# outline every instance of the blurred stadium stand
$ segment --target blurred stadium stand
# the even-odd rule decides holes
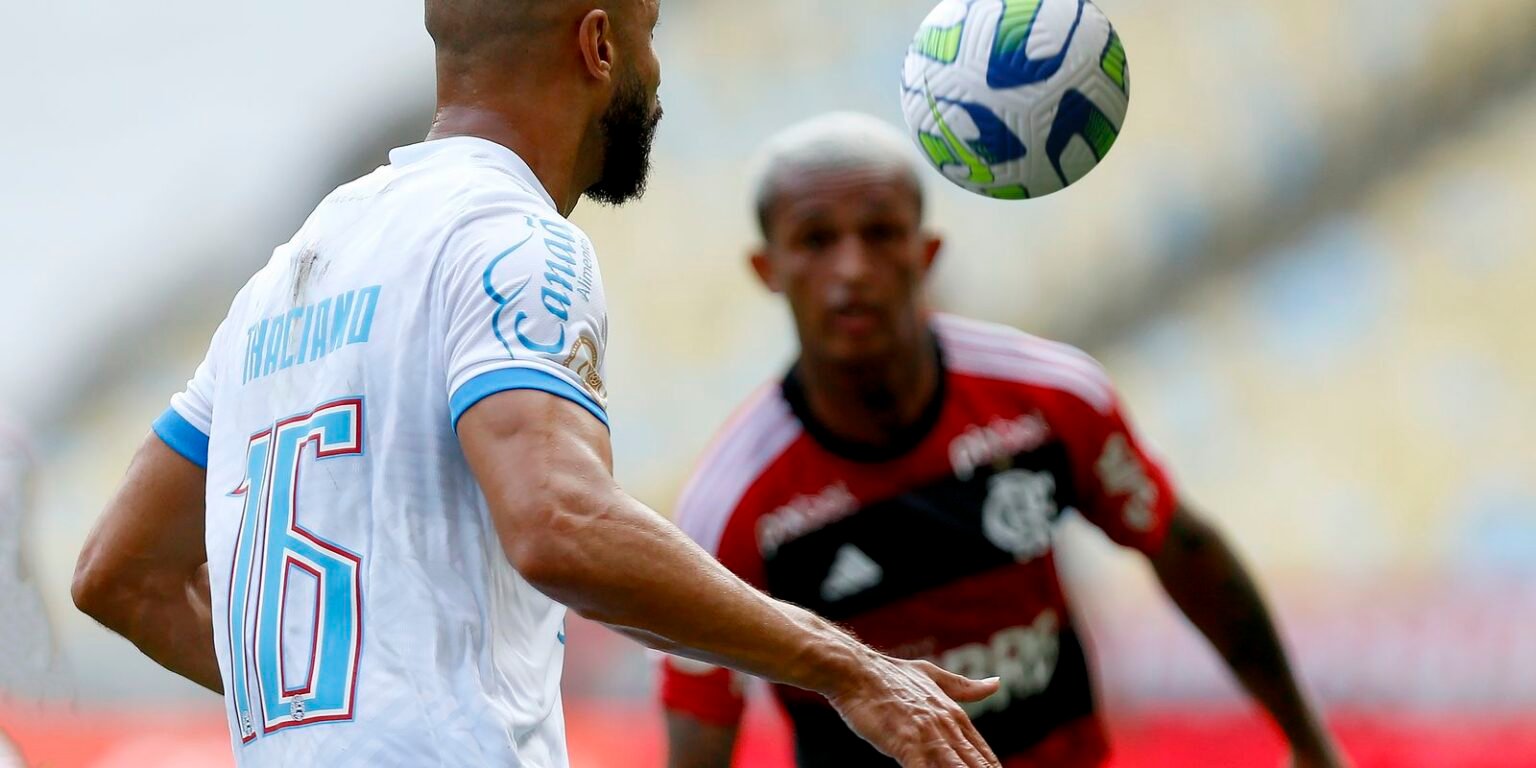
[[[1022,205],[979,200],[933,179],[933,222],[949,239],[933,288],[939,306],[1082,344],[1109,366],[1144,431],[1163,449],[1187,493],[1229,531],[1262,575],[1309,681],[1335,716],[1358,766],[1536,766],[1536,325],[1536,246],[1530,245],[1536,186],[1536,4],[1526,0],[1309,0],[1104,2],[1130,51],[1133,100],[1128,126],[1108,161],[1073,190]],[[10,35],[0,80],[36,118],[8,124],[0,233],[13,255],[0,262],[11,365],[0,371],[0,408],[22,420],[35,458],[25,553],[39,595],[7,593],[0,637],[16,670],[10,637],[51,638],[54,652],[25,676],[0,666],[0,725],[38,765],[228,765],[228,744],[217,701],[162,671],[71,609],[66,588],[77,547],[148,423],[194,367],[230,296],[330,186],[364,171],[425,130],[430,58],[416,2],[267,3],[238,9],[173,1],[135,8],[67,1],[5,8],[6,30],[67,27],[78,37],[63,57],[49,35]],[[602,253],[614,321],[609,363],[617,463],[625,486],[663,511],[713,428],[748,390],[787,364],[791,339],[783,311],[752,282],[742,259],[753,238],[746,167],[756,144],[786,124],[830,108],[854,108],[897,122],[896,67],[928,0],[781,0],[771,3],[668,0],[660,33],[666,111],[648,200],[621,212],[584,206],[576,215]],[[1158,594],[1143,567],[1079,523],[1062,530],[1065,575],[1088,624],[1123,766],[1276,765],[1280,748],[1209,653]],[[578,766],[660,765],[646,655],[593,625],[573,625],[567,681]],[[772,710],[759,708],[747,765],[782,765],[783,737]],[[6,472],[0,499],[26,499]],[[30,600],[52,620],[20,619]]]

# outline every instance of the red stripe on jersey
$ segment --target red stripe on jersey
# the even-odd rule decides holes
[[[680,528],[710,553],[718,554],[720,538],[728,520],[744,493],[802,431],[800,426],[778,394],[777,387],[764,385],[733,416],[705,453],[678,501],[676,519]]]

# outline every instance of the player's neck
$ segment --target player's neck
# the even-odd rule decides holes
[[[884,360],[853,364],[818,361],[808,356],[802,356],[799,373],[811,414],[821,427],[844,441],[874,447],[882,446],[910,431],[922,419],[939,392],[941,371],[938,355],[929,331],[923,327],[919,342]]]
[[[427,140],[461,136],[473,136],[494,142],[512,150],[527,164],[556,205],[562,216],[570,216],[587,186],[580,182],[583,131],[576,126],[555,126],[547,116],[538,120],[525,119],[512,110],[483,104],[468,105],[446,101],[439,103]]]

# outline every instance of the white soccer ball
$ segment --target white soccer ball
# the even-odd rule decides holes
[[[905,59],[902,82],[903,111],[910,130],[922,153],[946,178],[973,192],[999,199],[1026,199],[1056,192],[1083,177],[1105,157],[1120,131],[1127,113],[1129,84],[1125,49],[1107,18],[1089,0],[942,0],[923,21]]]

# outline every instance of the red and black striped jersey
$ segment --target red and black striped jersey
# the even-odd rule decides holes
[[[1106,752],[1085,656],[1057,577],[1052,552],[1052,524],[1072,508],[1121,544],[1151,553],[1158,548],[1177,501],[1167,473],[1134,435],[1103,368],[1077,349],[1000,326],[937,314],[931,320],[942,369],[938,394],[910,432],[879,451],[845,444],[815,423],[795,372],[757,392],[723,428],[683,493],[677,516],[682,529],[740,577],[772,594],[838,622],[878,649],[901,657],[925,658],[970,677],[1001,676],[1003,688],[991,698],[967,707],[980,731],[1009,767],[1098,765]],[[774,689],[793,725],[800,766],[890,765],[850,732],[820,697],[780,685]],[[663,668],[662,697],[667,707],[719,725],[737,722],[743,705],[740,683],[728,671],[670,658]]]

